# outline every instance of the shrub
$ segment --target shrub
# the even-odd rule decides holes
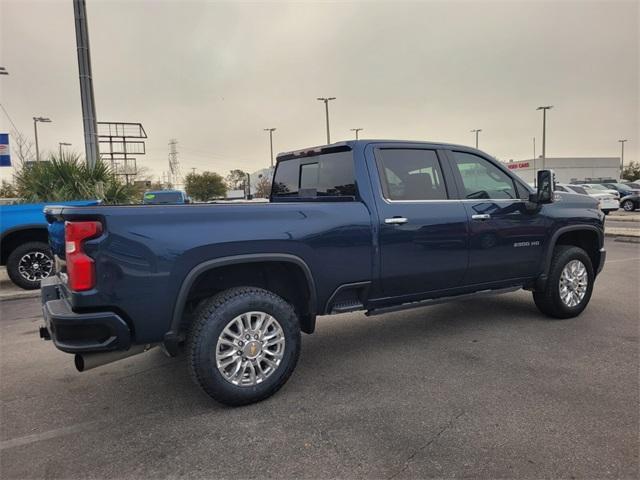
[[[50,155],[47,161],[22,163],[14,178],[18,195],[28,202],[44,202],[95,199],[99,199],[108,204],[129,203],[133,201],[136,192],[132,186],[126,185],[113,173],[107,164],[99,160],[94,167],[89,167],[77,154],[64,152],[61,157],[57,155]]]

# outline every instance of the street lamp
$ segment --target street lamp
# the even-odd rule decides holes
[[[627,142],[627,139],[621,139],[617,141],[621,144],[621,173],[620,177],[622,178],[622,176],[624,173],[624,143]]]
[[[262,130],[267,131],[269,132],[270,146],[270,157],[271,167],[272,169],[274,165],[273,162],[273,132],[277,129],[272,127],[273,128],[266,128]]]
[[[483,131],[481,130],[483,129],[474,129],[469,132],[474,133],[475,133],[475,147],[477,150],[478,146],[478,140],[479,132]]]
[[[359,138],[358,132],[363,130],[363,128],[351,128],[350,131],[354,131],[355,133],[355,139],[358,140]]]
[[[0,75],[8,75],[9,73],[6,69],[5,67],[0,67]]]
[[[543,110],[543,121],[542,142],[542,169],[545,169],[546,155],[546,111],[553,108],[551,104],[550,106],[539,106],[536,110]]]
[[[318,97],[317,100],[319,101],[323,101],[325,105],[326,121],[326,122],[327,144],[330,144],[330,136],[329,119],[329,115],[328,102],[337,98],[335,97]]]
[[[37,123],[40,122],[45,123],[49,123],[52,121],[48,118],[44,117],[33,117],[34,125],[35,139],[36,157],[36,161],[39,161],[39,151],[38,138]]]
[[[62,147],[65,146],[69,146],[73,145],[71,143],[63,142],[59,142],[59,157],[61,160],[62,156]]]

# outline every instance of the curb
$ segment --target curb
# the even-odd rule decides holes
[[[616,242],[633,243],[640,244],[640,237],[617,236],[616,236],[615,235],[614,241]]]
[[[5,294],[0,294],[0,302],[4,301],[21,299],[28,298],[36,298],[40,296],[40,290],[24,291],[12,292]]]

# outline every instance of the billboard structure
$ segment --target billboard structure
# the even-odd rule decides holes
[[[130,184],[130,177],[137,175],[137,169],[136,158],[132,155],[144,155],[146,152],[144,139],[148,138],[141,123],[119,122],[97,122],[98,131],[99,147],[101,158],[110,161],[112,170],[115,174],[124,176],[127,184]]]

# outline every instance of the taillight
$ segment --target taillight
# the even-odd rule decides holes
[[[65,222],[65,252],[68,281],[69,288],[74,291],[83,291],[91,289],[95,286],[95,265],[93,259],[86,255],[83,250],[83,242],[99,235],[102,231],[102,226],[100,222],[94,221],[79,221],[77,222]]]

